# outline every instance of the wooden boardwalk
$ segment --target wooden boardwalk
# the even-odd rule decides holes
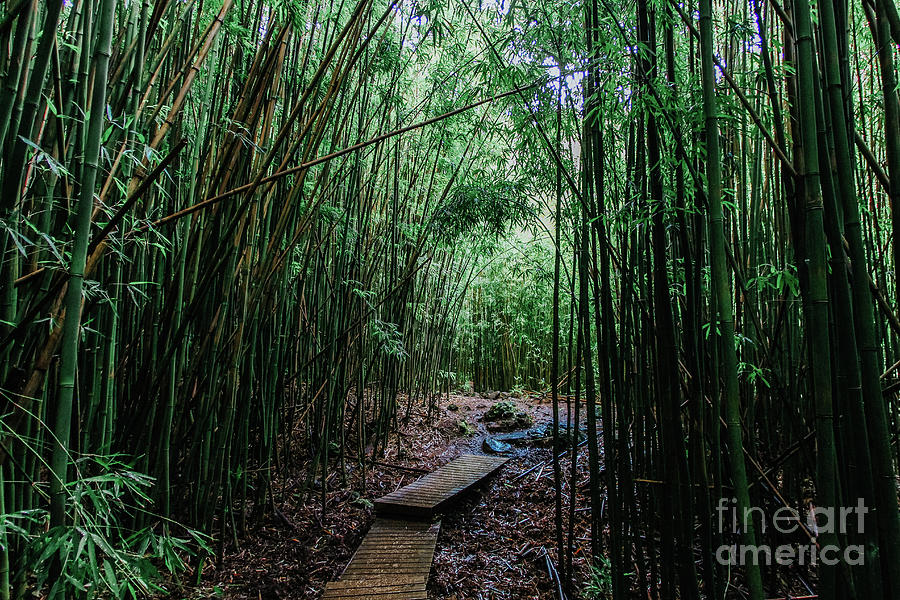
[[[378,514],[395,517],[378,517],[342,574],[334,581],[327,583],[322,600],[427,600],[426,587],[441,522],[432,523],[433,516],[448,506],[452,501],[496,472],[508,459],[465,454],[415,482],[377,500],[375,504]]]
[[[340,599],[355,600],[426,600],[426,586],[440,525],[435,523],[386,519],[377,519],[352,558],[349,564],[337,580],[328,583],[322,598],[330,600]]]
[[[376,510],[380,514],[425,519],[430,518],[444,509],[459,496],[495,473],[508,459],[504,458],[476,455],[464,455],[433,472],[406,486],[375,501]]]

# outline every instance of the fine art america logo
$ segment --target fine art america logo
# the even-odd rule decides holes
[[[824,533],[845,534],[849,531],[862,534],[865,529],[865,516],[869,511],[861,497],[854,507],[812,507],[804,517],[800,512],[790,507],[779,508],[769,519],[761,507],[747,507],[742,511],[738,508],[736,498],[720,498],[716,507],[719,533],[724,533],[728,525],[733,532],[746,530],[747,525],[753,518],[757,535],[764,534],[771,529],[782,534],[795,534],[803,527],[814,535]],[[848,545],[842,548],[836,545],[820,544],[813,537],[807,544],[761,545],[756,546],[739,544],[720,546],[716,552],[716,560],[723,565],[745,565],[750,564],[773,565],[816,565],[820,562],[831,567],[842,560],[849,565],[862,565],[864,560],[864,545]]]

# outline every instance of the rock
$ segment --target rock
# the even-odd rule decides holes
[[[485,421],[496,421],[514,417],[519,412],[514,402],[509,401],[501,401],[493,404],[489,410],[485,413],[484,418]]]
[[[494,439],[501,442],[508,443],[518,446],[540,446],[547,445],[550,441],[551,432],[542,427],[537,427],[522,431],[517,431],[494,436]]]
[[[507,443],[488,436],[484,440],[482,445],[485,452],[498,454],[510,452],[512,451],[512,447]]]
[[[494,439],[505,442],[513,442],[511,443],[540,439],[544,438],[544,432],[539,428],[529,430],[507,433],[494,436]]]
[[[531,419],[522,419],[512,418],[488,423],[486,427],[491,432],[507,432],[519,430],[531,426],[533,423]]]
[[[508,400],[504,401],[496,402],[484,415],[482,419],[485,423],[489,423],[488,428],[489,431],[511,431],[528,427],[533,426],[533,418],[527,413],[519,409],[514,402]]]

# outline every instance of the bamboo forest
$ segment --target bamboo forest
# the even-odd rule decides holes
[[[900,10],[890,0],[0,0],[0,600],[50,599],[659,600],[894,600],[900,597]]]

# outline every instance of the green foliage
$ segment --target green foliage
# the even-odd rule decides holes
[[[351,504],[365,510],[370,510],[374,508],[374,504],[366,498],[362,497],[359,493],[355,491],[351,493]]]
[[[434,219],[435,232],[442,238],[448,241],[453,240],[465,233],[472,233],[475,228],[480,228],[489,236],[499,236],[511,227],[521,227],[533,214],[533,209],[528,201],[520,184],[500,179],[488,181],[460,184],[452,191],[448,199],[438,210]]]
[[[583,598],[590,600],[607,600],[611,598],[613,594],[612,587],[612,566],[610,560],[604,556],[599,556],[594,559],[594,563],[590,568],[590,574],[582,591]],[[624,576],[628,577],[633,574],[625,572]]]
[[[870,43],[861,6],[844,16],[860,30],[820,58],[852,57],[846,74],[862,83],[856,95],[827,84],[826,122],[853,116],[885,177],[865,173],[866,162],[845,157],[821,172],[840,188],[867,182],[864,194],[841,193],[842,209],[805,210],[801,187],[771,150],[775,138],[800,176],[818,155],[837,159],[836,149],[816,142],[816,118],[795,125],[816,92],[812,83],[823,30],[791,36],[777,17],[757,25],[747,6],[701,3],[702,53],[677,11],[696,22],[696,6],[639,1],[487,2],[316,3],[307,0],[147,3],[22,3],[5,17],[3,138],[0,281],[0,384],[11,391],[10,443],[27,439],[56,416],[57,459],[48,469],[50,442],[20,462],[28,475],[7,481],[2,533],[27,550],[10,554],[13,572],[34,569],[45,589],[53,557],[63,556],[60,586],[66,596],[130,597],[153,591],[163,571],[178,573],[191,551],[208,552],[207,541],[193,532],[172,536],[170,489],[195,491],[181,512],[197,527],[230,526],[264,502],[280,457],[301,443],[324,463],[309,465],[314,478],[333,468],[327,461],[371,437],[384,446],[403,402],[432,402],[445,390],[547,390],[555,346],[563,395],[599,375],[603,407],[587,411],[614,440],[619,418],[634,418],[635,450],[664,446],[657,407],[634,405],[635,393],[671,381],[682,401],[718,389],[726,411],[775,456],[809,423],[768,420],[773,400],[787,394],[802,416],[817,395],[804,375],[833,363],[808,359],[834,342],[833,364],[849,368],[832,385],[863,392],[879,427],[884,415],[879,375],[898,358],[890,308],[876,322],[859,293],[896,297],[899,275],[889,195],[879,179],[897,180],[900,168],[881,133],[890,113],[866,57],[894,58]],[[737,490],[743,464],[734,426],[697,437],[714,470],[691,469],[679,489],[710,490],[700,473],[722,473],[723,450],[735,450],[729,482]],[[828,248],[803,221],[822,212],[847,239],[854,296],[840,308],[843,270],[810,269],[809,258],[841,257],[840,239]],[[598,557],[587,591],[604,599],[621,578],[620,566]],[[577,369],[575,313],[591,338],[594,369]],[[486,419],[527,427],[532,421],[509,401],[492,406]],[[652,515],[639,505],[632,511],[603,511],[635,519],[622,535],[651,535]],[[669,292],[677,342],[659,343],[667,322],[658,293]],[[140,456],[137,468],[118,456],[92,455],[67,464],[75,450],[105,454],[115,448]],[[672,420],[673,430],[710,421],[709,405],[692,403],[698,419]],[[804,327],[808,310],[822,311],[841,327]],[[65,489],[54,498],[53,527],[47,530],[47,484]],[[659,377],[655,367],[676,351],[677,373]],[[817,300],[805,297],[811,273],[827,284]],[[827,24],[825,6],[801,2],[819,25]],[[872,453],[850,437],[840,447],[862,458]],[[886,454],[890,436],[876,428],[874,449]],[[627,483],[633,477],[611,460],[609,475]],[[894,482],[889,455],[876,481]],[[650,8],[653,38],[636,21]],[[609,522],[611,558],[622,528]],[[849,385],[854,365],[864,365],[865,380]],[[558,437],[573,444],[582,434],[563,428]],[[559,302],[552,299],[559,246]],[[464,436],[477,430],[464,419],[456,425]],[[882,507],[896,507],[891,486]],[[774,62],[763,69],[766,42]],[[48,15],[62,5],[59,26]],[[675,406],[657,393],[649,401]],[[743,401],[759,409],[740,414]]]
[[[408,357],[408,353],[403,343],[403,338],[398,326],[394,323],[386,322],[375,319],[370,324],[370,330],[372,338],[380,351],[386,355],[399,360],[403,360]]]
[[[442,387],[448,386],[455,389],[460,385],[456,371],[449,371],[441,369],[437,372],[437,377]]]
[[[584,598],[591,600],[606,600],[612,597],[612,576],[610,562],[608,558],[601,556],[595,559],[595,564],[591,566],[589,578],[585,584],[583,591]]]
[[[457,423],[458,430],[461,435],[466,436],[471,436],[477,433],[477,429],[472,425],[464,419],[460,419]]]
[[[145,512],[151,503],[150,492],[155,480],[135,470],[118,455],[106,456],[94,455],[77,460],[73,468],[82,475],[65,485],[68,525],[45,529],[50,514],[44,509],[25,510],[0,516],[7,538],[19,539],[24,544],[27,566],[35,576],[38,590],[51,584],[50,595],[59,590],[68,598],[86,598],[100,595],[115,598],[135,598],[163,590],[159,582],[164,571],[174,575],[186,570],[185,558],[198,554],[212,554],[208,537],[185,527],[186,538],[176,536],[170,531],[182,527],[168,519],[132,532],[123,524],[137,512]],[[62,576],[54,582],[50,577],[56,563]]]
[[[799,285],[799,281],[796,268],[792,265],[788,265],[784,268],[779,268],[770,264],[763,264],[758,267],[759,275],[749,280],[750,285],[760,290],[767,289],[775,290],[780,293],[786,294],[790,297],[798,297],[800,292]]]
[[[766,376],[766,369],[760,367],[748,362],[742,361],[738,363],[738,371],[743,376],[751,383],[759,383],[767,388],[772,387]]]
[[[549,378],[554,257],[552,245],[542,235],[516,232],[478,256],[484,264],[473,284],[460,316],[456,343],[459,348],[457,370],[468,380],[474,381],[476,389],[544,389]],[[568,311],[562,313],[563,327],[567,327]],[[567,341],[562,338],[563,348]]]

